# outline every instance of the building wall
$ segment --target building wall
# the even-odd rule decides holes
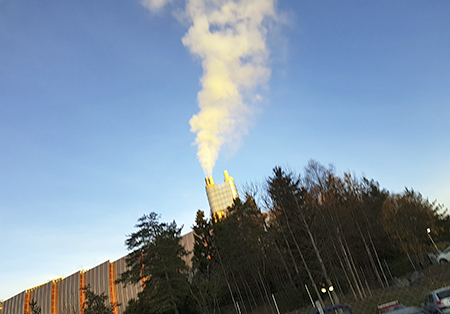
[[[183,259],[188,267],[191,268],[192,266],[192,261],[194,246],[195,240],[193,231],[191,231],[191,232],[183,236],[180,242],[180,243],[185,249],[188,253],[189,254],[185,257]]]
[[[99,294],[103,293],[108,296],[109,300],[111,294],[109,284],[110,281],[109,276],[109,260],[85,272],[86,284],[90,286],[90,288],[95,294]]]
[[[134,285],[128,284],[125,286],[122,284],[118,284],[115,286],[117,295],[117,302],[120,304],[118,308],[118,314],[122,314],[125,310],[128,304],[131,299],[137,299],[138,293],[142,291],[142,285],[140,284]],[[127,269],[126,260],[127,256],[126,256],[118,260],[113,263],[115,270],[115,276],[117,280],[123,272]]]
[[[112,263],[107,261],[87,271],[79,271],[65,278],[55,280],[20,293],[3,302],[3,310],[0,310],[0,314],[24,314],[30,311],[29,303],[34,299],[41,308],[43,314],[82,314],[80,309],[85,300],[84,294],[81,289],[89,284],[92,291],[98,294],[103,293],[109,297],[110,302],[115,303],[120,303],[120,306],[116,308],[115,314],[123,314],[128,304],[131,299],[137,299],[138,293],[142,291],[142,284],[127,284],[126,286],[114,283],[127,268],[126,263],[127,256],[125,256]],[[182,237],[181,242],[188,252],[193,250],[194,240],[193,231]],[[184,261],[190,266],[190,258]]]
[[[58,314],[81,314],[80,307],[81,306],[80,301],[80,281],[81,273],[77,272],[70,276],[63,279],[58,282],[58,302],[57,304]]]
[[[116,279],[115,268],[115,264],[113,263],[109,263],[109,282],[110,300],[112,305],[116,305],[115,309],[114,310],[114,314],[118,314],[119,313],[117,307],[117,295],[116,282],[115,284]]]
[[[57,308],[57,284],[55,281],[51,281],[46,284],[40,286],[31,290],[27,291],[29,301],[30,303],[33,299],[37,304],[41,309],[41,314],[56,314]]]
[[[5,301],[4,300],[3,310],[3,314],[20,314],[24,313],[26,292],[25,291],[21,293],[20,293]]]

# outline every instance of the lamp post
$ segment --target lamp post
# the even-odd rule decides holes
[[[429,228],[427,228],[427,234],[435,248],[439,253],[440,251],[437,247],[435,243],[432,238],[430,232],[431,234],[431,229]]]

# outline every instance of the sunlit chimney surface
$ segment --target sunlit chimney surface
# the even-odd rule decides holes
[[[238,194],[235,183],[233,178],[229,176],[228,172],[224,170],[224,182],[217,184],[215,184],[212,177],[205,178],[206,184],[206,191],[212,215],[217,218],[220,219],[226,215],[226,209],[233,204],[234,199],[238,198]]]

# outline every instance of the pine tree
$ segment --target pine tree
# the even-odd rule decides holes
[[[139,283],[143,285],[143,291],[139,294],[139,298],[133,306],[137,308],[145,309],[145,313],[174,313],[178,314],[180,309],[183,305],[188,294],[187,268],[183,258],[187,253],[182,245],[180,245],[182,227],[178,228],[176,222],[168,223],[160,223],[156,213],[152,212],[148,215],[143,215],[135,226],[139,230],[131,234],[126,241],[127,248],[132,252],[128,255],[127,262],[128,270],[124,272],[118,280],[119,283]]]

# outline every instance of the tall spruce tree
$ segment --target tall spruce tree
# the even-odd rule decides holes
[[[213,223],[211,219],[207,219],[203,211],[198,210],[196,215],[195,224],[192,228],[194,232],[195,241],[192,262],[192,271],[193,275],[191,285],[191,291],[192,297],[196,300],[198,311],[206,314],[220,312],[220,300],[226,292],[226,280],[218,258],[214,242]]]
[[[194,270],[199,274],[204,275],[208,275],[211,271],[211,265],[215,260],[215,252],[213,240],[213,225],[212,221],[206,218],[204,211],[198,210],[196,215],[195,224],[192,228],[194,232],[194,253],[192,261]]]
[[[183,259],[187,254],[186,250],[180,244],[182,228],[178,228],[176,222],[168,223],[163,223],[159,222],[159,216],[154,211],[147,215],[143,215],[135,226],[139,230],[127,237],[126,244],[127,248],[132,252],[128,255],[127,262],[128,270],[123,273],[116,282],[125,284],[130,283],[139,283],[143,285],[143,291],[139,293],[138,298],[133,304],[132,308],[139,309],[139,313],[173,313],[178,314],[183,306],[189,291],[186,265]],[[130,313],[135,311],[127,311]]]

